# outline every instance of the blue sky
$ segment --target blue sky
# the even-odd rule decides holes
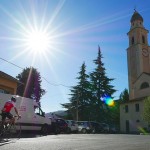
[[[74,86],[77,82],[76,78],[83,62],[85,62],[87,69],[87,73],[91,72],[94,68],[93,60],[97,57],[98,45],[101,47],[102,54],[104,58],[102,60],[106,69],[107,77],[116,79],[112,83],[117,91],[114,95],[115,99],[117,99],[121,92],[126,88],[128,88],[128,82],[127,61],[126,50],[128,47],[128,40],[127,33],[130,28],[130,20],[135,8],[144,17],[144,25],[146,29],[150,30],[150,22],[149,18],[150,14],[150,4],[149,0],[124,0],[126,1],[115,0],[40,0],[24,1],[20,0],[0,0],[0,57],[17,65],[23,68],[32,66],[38,69],[42,77],[42,88],[46,89],[46,93],[41,100],[43,111],[48,112],[62,110],[61,103],[69,102],[69,98],[70,88],[65,86]],[[44,33],[48,38],[48,49],[41,51],[37,51],[30,47],[28,38],[34,33],[34,31]],[[23,71],[21,69],[0,59],[0,70],[15,77]]]

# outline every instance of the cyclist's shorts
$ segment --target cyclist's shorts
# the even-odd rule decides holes
[[[2,112],[1,116],[2,114],[2,120],[3,122],[6,118],[6,117],[10,119],[14,118],[13,117],[13,115],[9,112]]]

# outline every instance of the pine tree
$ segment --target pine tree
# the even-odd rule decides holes
[[[89,107],[90,109],[89,104],[89,99],[91,95],[90,90],[89,91],[90,84],[88,80],[89,76],[86,73],[86,66],[84,62],[81,67],[81,71],[77,74],[79,74],[79,77],[77,77],[78,81],[78,84],[76,86],[72,87],[71,92],[71,94],[70,103],[62,104],[63,107],[68,109],[68,111],[72,113],[74,119],[79,120],[89,120],[89,112],[90,114]]]
[[[102,57],[103,59],[101,52],[100,47],[98,47],[98,54],[97,59],[94,60],[93,62],[94,62],[96,66],[93,72],[90,74],[91,90],[93,96],[91,100],[91,107],[92,105],[91,114],[92,118],[96,121],[107,121],[109,116],[108,106],[104,104],[105,103],[101,101],[101,98],[105,95],[107,95],[112,96],[116,90],[115,91],[114,86],[110,85],[110,82],[114,80],[115,79],[108,78],[106,75],[106,69],[104,67],[104,63],[102,61]]]
[[[119,98],[122,102],[126,102],[129,101],[129,94],[127,89],[125,88],[123,92],[120,94]]]
[[[45,90],[41,88],[41,77],[39,72],[35,68],[31,67],[32,68],[27,68],[23,69],[23,71],[19,74],[18,75],[16,78],[22,83],[24,83],[17,87],[17,94],[21,96],[34,99],[38,102],[39,102],[41,97],[45,94]]]

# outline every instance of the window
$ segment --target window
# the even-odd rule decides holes
[[[4,93],[4,90],[0,89],[0,93]]]
[[[134,37],[132,37],[132,44],[134,44]]]
[[[130,127],[129,120],[126,120],[126,132],[129,133],[130,131]]]
[[[0,89],[0,93],[10,94],[11,93],[5,90],[1,89]]]
[[[40,115],[38,116],[43,116],[44,118],[45,114],[39,107],[35,106],[34,105],[34,110],[35,114]]]
[[[129,112],[128,111],[128,105],[125,105],[125,113]]]
[[[139,112],[139,104],[135,104],[135,111],[138,112]]]
[[[142,36],[142,43],[145,44],[145,38],[146,37]]]
[[[149,87],[149,83],[145,82],[143,82],[140,87],[140,89],[144,89]]]

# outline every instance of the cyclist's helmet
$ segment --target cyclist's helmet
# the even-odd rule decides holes
[[[12,96],[11,101],[16,102],[16,98],[14,96],[13,98]]]

